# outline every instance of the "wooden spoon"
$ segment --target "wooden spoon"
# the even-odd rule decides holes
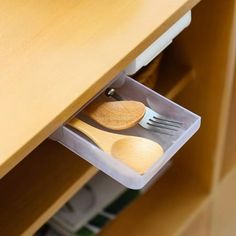
[[[134,126],[141,120],[145,113],[145,107],[143,103],[135,101],[96,101],[87,106],[83,111],[85,114],[93,119],[98,123],[103,126],[109,129],[116,130],[122,130],[127,129]]]
[[[163,154],[163,150],[161,146],[157,143],[151,140],[140,137],[116,134],[100,130],[91,126],[84,122],[76,118],[75,118],[69,122],[69,125],[77,129],[82,132],[86,135],[93,141],[104,151],[118,159],[133,169],[137,172],[141,174],[145,173]]]

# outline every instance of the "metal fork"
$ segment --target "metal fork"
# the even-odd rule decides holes
[[[176,132],[182,127],[183,123],[175,120],[165,119],[167,118],[163,116],[156,112],[150,108],[146,106],[146,111],[144,117],[139,121],[139,125],[146,129],[164,134],[168,135],[172,135]],[[106,96],[114,98],[114,99],[119,101],[124,100],[116,91],[114,88],[107,88],[105,92]],[[168,131],[170,132],[163,132],[163,130]]]

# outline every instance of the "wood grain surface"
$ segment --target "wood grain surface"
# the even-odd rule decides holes
[[[83,114],[84,113],[91,118],[95,120],[98,124],[102,125],[102,126],[112,130],[122,130],[130,128],[138,124],[138,123],[143,117],[146,111],[145,105],[143,103],[135,101],[94,101],[87,107],[83,110]]]

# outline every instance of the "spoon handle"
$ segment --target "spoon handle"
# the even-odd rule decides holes
[[[107,135],[106,134],[107,132],[100,130],[86,123],[79,119],[75,118],[68,122],[68,123],[70,126],[80,131],[86,135],[88,137],[102,149],[105,151],[106,143],[106,139]]]

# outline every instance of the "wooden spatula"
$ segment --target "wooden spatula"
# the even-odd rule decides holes
[[[127,129],[134,126],[141,120],[145,113],[145,106],[141,102],[133,101],[96,101],[94,102],[93,102],[87,107],[83,110],[84,113],[91,118],[101,125],[109,129],[114,130],[122,130]]]

